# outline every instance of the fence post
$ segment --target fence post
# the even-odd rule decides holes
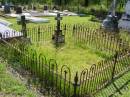
[[[40,42],[40,32],[41,34],[40,29],[40,25],[38,28],[38,40],[36,41]]]
[[[0,39],[2,39],[3,38],[1,32],[0,35]]]
[[[74,93],[72,97],[78,97],[77,93],[78,81],[78,72],[77,72],[75,77],[74,78],[74,85],[73,83],[74,89]]]
[[[118,54],[118,53],[117,51],[114,57],[114,62],[113,66],[114,64],[112,71],[112,77],[111,81],[113,81],[115,73],[117,60]]]
[[[64,35],[66,35],[67,29],[66,23],[64,26],[64,32],[65,30]]]
[[[25,15],[22,15],[21,18],[22,30],[23,35],[26,39],[27,36],[26,25],[26,20]]]
[[[76,28],[74,24],[73,28],[73,32],[72,35],[74,35]]]

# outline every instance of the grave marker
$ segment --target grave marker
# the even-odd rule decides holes
[[[24,37],[26,38],[27,36],[26,26],[26,22],[25,15],[23,15],[22,14],[21,19],[22,31],[20,32],[22,32]]]
[[[11,13],[10,5],[9,4],[5,4],[4,9],[4,13],[7,14]]]
[[[54,19],[57,20],[57,26],[55,32],[55,33],[52,38],[54,41],[56,45],[60,43],[64,43],[65,41],[65,37],[62,33],[62,29],[61,31],[60,26],[61,26],[60,23],[62,19],[62,16],[61,18],[60,13],[57,13],[57,17]]]

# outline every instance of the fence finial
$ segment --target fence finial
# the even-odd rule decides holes
[[[77,94],[78,81],[78,72],[76,72],[76,75],[74,79],[74,92],[73,97],[78,97]]]

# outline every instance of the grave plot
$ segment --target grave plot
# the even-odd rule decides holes
[[[71,97],[74,95],[85,95],[89,96],[89,94],[93,94],[99,90],[104,87],[112,80],[123,72],[128,70],[129,64],[130,63],[129,58],[129,48],[127,44],[116,35],[108,32],[107,33],[100,29],[97,25],[95,27],[94,23],[90,26],[87,24],[61,24],[61,26],[57,20],[57,25],[45,25],[36,27],[32,26],[31,28],[26,28],[26,37],[31,39],[32,45],[24,44],[17,40],[18,43],[12,42],[15,44],[10,44],[5,42],[5,46],[2,42],[1,44],[4,49],[3,51],[1,47],[1,51],[6,52],[1,56],[7,56],[4,54],[7,54],[9,62],[13,62],[17,64],[13,67],[25,68],[24,69],[29,72],[20,71],[22,74],[27,73],[32,76],[31,81],[35,81],[41,83],[36,85],[37,87],[42,86],[49,92],[53,91],[58,93],[66,97]],[[66,42],[57,46],[55,43],[60,40],[63,34]],[[59,21],[61,18],[57,18]]]
[[[75,76],[75,72],[77,72],[77,70],[80,74],[84,67],[85,68],[89,68],[94,64],[96,64],[102,60],[104,60],[114,55],[115,53],[115,52],[123,50],[120,47],[119,40],[117,40],[115,36],[107,33],[101,32],[101,30],[100,29],[96,29],[98,26],[93,23],[93,28],[95,27],[95,29],[92,29],[86,24],[61,24],[62,34],[65,35],[65,43],[60,47],[56,48],[53,39],[52,41],[52,37],[55,33],[55,32],[57,25],[46,25],[33,28],[27,28],[27,37],[30,38],[33,44],[30,48],[34,49],[39,53],[43,53],[43,55],[45,55],[47,59],[52,59],[56,60],[59,69],[64,65],[67,65],[72,71],[72,76]],[[59,70],[58,72],[60,72],[60,69]]]
[[[98,51],[97,52],[93,50],[87,46],[85,48],[80,45],[81,43],[76,44],[77,41],[75,40],[81,40],[76,37],[75,33],[79,31],[79,32],[84,33],[82,29],[76,29],[77,26],[75,25],[61,25],[61,29],[63,29],[62,32],[60,29],[59,26],[57,29],[59,29],[59,30],[56,30],[56,32],[59,31],[61,31],[60,33],[58,34],[62,34],[65,35],[65,42],[61,47],[55,48],[55,44],[54,41],[56,40],[52,40],[53,36],[55,34],[55,30],[57,26],[58,25],[53,25],[51,26],[45,26],[32,29],[28,29],[27,32],[27,36],[30,37],[31,40],[34,45],[30,48],[35,48],[36,51],[40,53],[40,52],[44,54],[48,59],[55,59],[57,62],[59,68],[61,68],[63,64],[67,65],[69,67],[73,70],[72,73],[73,77],[76,71],[81,72],[83,68],[90,68],[92,64],[98,63],[99,61],[103,60],[107,57],[109,57],[112,55],[110,54],[106,54],[102,52]],[[84,26],[79,25],[79,28],[82,27],[80,28],[88,29],[83,27],[85,27],[85,24]],[[92,33],[90,32],[91,35],[96,37],[92,31]],[[39,43],[39,46],[35,46],[35,43]],[[77,36],[79,37],[83,34],[81,34]],[[92,44],[96,45],[93,43],[92,43]],[[82,37],[81,38],[84,40]],[[60,23],[59,25],[60,27]],[[101,37],[100,35],[99,37]],[[59,70],[58,72],[60,72]]]
[[[55,91],[55,87],[61,95],[68,95],[65,97],[69,97],[72,96],[75,88],[74,84],[77,83],[76,88],[78,92],[77,96],[78,95],[82,95],[83,94],[90,93],[92,94],[99,90],[103,87],[108,84],[109,81],[118,75],[127,70],[128,70],[129,64],[129,53],[127,53],[128,49],[129,48],[125,45],[124,44],[122,40],[118,41],[118,38],[114,35],[103,32],[96,30],[97,31],[87,28],[86,25],[61,25],[61,29],[65,29],[61,33],[65,35],[65,44],[61,45],[60,46],[56,48],[53,39],[52,41],[52,36],[54,33],[55,26],[50,26],[43,29],[38,27],[33,30],[27,30],[27,36],[31,38],[32,42],[32,46],[23,44],[19,41],[16,45],[14,41],[13,44],[14,43],[11,47],[7,45],[9,47],[4,51],[8,54],[12,56],[8,56],[9,60],[16,61],[16,62],[22,64],[20,65],[16,65],[30,72],[29,74],[33,75],[35,81],[39,81],[40,80],[45,81],[41,84],[44,86]],[[117,52],[120,54],[115,53]],[[120,51],[122,54],[119,53]],[[66,93],[63,92],[66,91]]]
[[[72,71],[72,75],[74,76],[76,71],[77,71],[80,73],[83,69],[84,68],[90,68],[93,64],[97,64],[99,62],[108,58],[109,58],[114,55],[116,51],[121,51],[122,49],[121,47],[120,49],[120,44],[118,44],[119,41],[113,36],[106,33],[101,32],[97,30],[92,30],[86,27],[86,25],[61,25],[61,27],[63,35],[65,35],[65,44],[62,44],[60,47],[56,48],[54,43],[52,39],[52,34],[53,36],[56,25],[52,25],[54,26],[48,26],[38,27],[32,30],[33,29],[28,29],[27,32],[27,36],[30,37],[31,40],[33,44],[30,48],[34,49],[37,51],[35,52],[41,53],[46,56],[47,59],[55,59],[58,65],[58,68],[60,68],[63,66],[63,65],[67,65]],[[60,69],[59,69],[58,73],[59,71],[60,73]]]

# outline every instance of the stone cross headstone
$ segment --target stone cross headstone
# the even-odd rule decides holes
[[[60,29],[60,23],[62,19],[62,16],[61,18],[60,13],[57,13],[57,17],[54,19],[57,20],[57,30],[59,33],[63,31]]]
[[[26,28],[26,22],[25,15],[22,15],[21,18],[22,32],[24,37],[26,38],[27,37]]]
[[[63,43],[65,42],[65,37],[62,33],[62,30],[60,28],[61,24],[60,23],[62,19],[62,16],[61,18],[60,13],[57,13],[57,17],[54,19],[57,20],[57,24],[56,28],[55,33],[52,38],[56,44]]]
[[[9,5],[7,4],[5,4],[4,9],[5,14],[7,14],[11,13],[11,10]]]

